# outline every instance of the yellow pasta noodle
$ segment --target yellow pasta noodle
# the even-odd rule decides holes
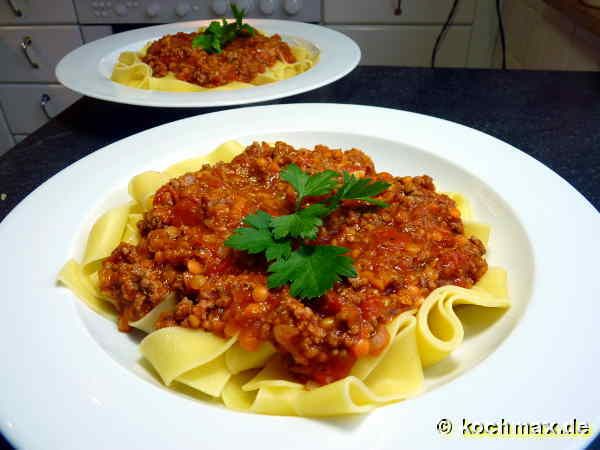
[[[59,273],[57,279],[61,283],[66,286],[90,307],[94,311],[111,320],[116,321],[116,313],[112,305],[107,301],[101,298],[97,290],[91,282],[89,277],[84,273],[81,265],[76,260],[69,260],[63,267]]]
[[[113,249],[121,242],[128,218],[130,205],[124,205],[109,210],[98,219],[92,228],[89,235],[83,259],[83,265],[85,266],[103,259],[110,255]]]
[[[262,343],[254,353],[244,350],[237,341],[237,335],[227,340],[200,329],[169,327],[155,330],[155,324],[163,313],[173,311],[177,303],[174,294],[168,295],[147,314],[129,325],[149,334],[140,342],[140,353],[157,373],[164,384],[180,392],[197,393],[196,397],[219,399],[227,408],[263,414],[303,416],[328,416],[365,413],[376,407],[415,396],[422,391],[424,383],[424,369],[444,359],[462,343],[465,330],[454,308],[462,304],[479,308],[509,308],[506,273],[502,268],[490,267],[484,276],[470,289],[453,286],[443,286],[432,291],[418,308],[405,311],[385,326],[391,339],[378,355],[359,358],[345,378],[323,386],[314,387],[299,383],[288,373],[280,353],[269,343]],[[68,287],[93,310],[114,321],[117,317],[113,304],[100,293],[98,286],[98,268],[121,241],[136,245],[140,239],[137,223],[151,206],[155,192],[172,178],[201,169],[204,165],[230,161],[243,151],[242,144],[229,140],[207,155],[178,162],[161,172],[149,171],[134,177],[129,184],[130,203],[110,210],[99,217],[89,234],[82,262],[69,260],[58,274],[58,281]],[[488,245],[490,226],[474,221],[469,201],[459,193],[447,193],[455,201],[463,219],[465,235],[476,237]]]

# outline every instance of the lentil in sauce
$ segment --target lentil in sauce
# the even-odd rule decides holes
[[[251,83],[257,75],[263,73],[277,62],[294,63],[296,60],[289,45],[282,41],[280,35],[265,36],[256,31],[253,35],[239,35],[232,41],[225,45],[221,53],[210,54],[200,47],[192,48],[192,40],[201,33],[186,33],[180,32],[173,35],[166,35],[151,44],[142,60],[151,67],[154,77],[164,77],[171,71],[177,79],[198,85],[207,88],[215,88],[235,81]]]
[[[282,355],[291,373],[301,381],[326,384],[347,376],[357,358],[380,353],[391,339],[384,326],[401,312],[418,307],[431,290],[447,284],[471,288],[486,272],[485,248],[478,239],[465,236],[459,211],[451,198],[436,192],[430,176],[398,177],[376,171],[369,157],[356,148],[345,152],[317,145],[314,150],[296,149],[282,142],[273,145],[254,143],[229,163],[219,163],[172,180],[157,191],[152,207],[138,224],[142,238],[137,246],[121,243],[104,263],[100,273],[101,291],[114,300],[120,316],[119,330],[129,331],[128,323],[145,315],[169,293],[174,293],[178,301],[175,310],[161,315],[156,327],[178,326],[209,331],[224,338],[238,334],[239,344],[248,351],[256,350],[262,342],[270,342]],[[279,178],[280,171],[292,162],[310,174],[328,169],[389,182],[391,187],[377,197],[390,205],[382,208],[347,200],[325,220],[314,243],[347,247],[358,276],[338,283],[319,299],[301,301],[292,297],[287,286],[272,290],[266,288],[266,262],[262,255],[251,255],[225,247],[223,243],[242,222],[244,217],[261,209],[274,216],[292,213],[295,207],[295,192],[289,184]],[[315,198],[306,198],[302,204],[314,202]]]

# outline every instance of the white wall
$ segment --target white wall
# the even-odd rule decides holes
[[[600,71],[600,38],[576,24],[562,13],[548,5],[542,0],[504,0],[503,12],[504,22],[507,38],[507,67],[515,69],[554,70],[583,70]],[[500,64],[500,47],[498,42],[495,49],[494,64],[497,68]]]

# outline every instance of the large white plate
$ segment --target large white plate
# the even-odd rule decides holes
[[[295,104],[231,110],[182,120],[134,135],[87,156],[44,183],[12,211],[0,225],[0,266],[3,283],[3,299],[0,305],[0,352],[4,364],[0,376],[0,422],[3,432],[19,447],[30,449],[129,449],[223,448],[298,449],[325,448],[364,449],[479,447],[504,448],[507,440],[461,438],[462,419],[517,422],[584,421],[597,423],[600,392],[596,385],[600,375],[598,254],[599,213],[578,193],[552,171],[511,146],[482,133],[453,123],[402,111],[350,105]],[[160,169],[176,161],[204,152],[231,138],[248,143],[255,139],[283,139],[295,145],[327,144],[333,146],[361,148],[373,157],[378,169],[398,174],[431,174],[441,189],[462,192],[472,199],[476,215],[493,226],[489,260],[507,268],[513,306],[503,317],[480,332],[467,331],[467,339],[449,360],[427,371],[427,392],[416,398],[381,408],[366,416],[322,420],[261,416],[230,411],[218,405],[181,396],[161,387],[139,364],[136,338],[117,332],[115,325],[89,311],[67,290],[54,284],[59,267],[70,257],[79,257],[90,225],[105,208],[124,200],[129,177],[146,169]],[[586,441],[522,439],[509,442],[519,448],[547,448],[582,447]],[[436,423],[444,417],[454,421],[454,431],[448,438],[436,432]]]
[[[265,85],[230,91],[179,93],[153,91],[132,88],[118,84],[110,80],[111,73],[120,53],[124,51],[139,51],[148,42],[169,34],[194,31],[209,24],[210,20],[183,22],[149,27],[112,35],[85,45],[71,52],[60,61],[56,69],[56,75],[59,81],[68,88],[87,96],[115,102],[146,106],[169,107],[208,107],[254,103],[290,96],[321,87],[342,77],[356,67],[361,56],[359,47],[348,37],[338,32],[321,26],[292,21],[247,19],[247,22],[269,34],[280,34],[283,39],[291,43],[299,42],[319,51],[319,61],[315,66],[306,72],[289,79]]]

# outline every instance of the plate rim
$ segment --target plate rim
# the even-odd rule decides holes
[[[241,90],[186,93],[172,93],[137,89],[116,84],[99,72],[99,63],[109,55],[135,42],[156,39],[159,35],[192,29],[211,23],[210,19],[171,23],[140,28],[110,35],[83,45],[71,51],[60,60],[55,69],[56,78],[64,86],[80,94],[106,101],[140,106],[178,108],[187,108],[244,105],[288,97],[319,88],[334,82],[350,73],[358,64],[361,58],[361,49],[351,38],[336,30],[320,25],[294,21],[270,19],[250,19],[246,21],[268,32],[302,38],[319,48],[320,56],[318,63],[308,71],[289,79]]]
[[[400,136],[400,130],[405,132],[413,138],[418,135],[425,142],[439,141],[435,148],[427,148],[428,151],[439,152],[441,148],[448,148],[453,151],[460,151],[461,142],[453,142],[452,139],[462,135],[464,139],[472,144],[488,143],[490,152],[488,156],[497,161],[502,161],[519,170],[530,170],[539,179],[550,179],[550,185],[545,186],[552,195],[558,193],[557,201],[560,207],[571,213],[571,217],[558,217],[558,224],[548,224],[547,228],[568,224],[575,216],[586,220],[578,224],[580,232],[593,230],[600,217],[594,207],[578,192],[562,178],[530,156],[499,140],[476,130],[445,120],[410,112],[369,106],[316,103],[317,104],[287,104],[235,109],[191,117],[159,126],[130,136],[107,146],[79,160],[52,177],[31,193],[8,214],[0,224],[0,235],[5,237],[11,233],[18,236],[21,231],[26,231],[27,225],[19,222],[21,216],[38,204],[46,197],[63,181],[67,181],[71,177],[118,152],[124,147],[138,145],[140,140],[149,140],[161,135],[170,135],[190,127],[198,129],[198,124],[206,128],[203,132],[207,134],[232,133],[218,120],[245,117],[250,109],[260,112],[253,121],[243,125],[242,130],[248,130],[255,126],[272,126],[267,121],[280,116],[278,128],[287,132],[300,131],[310,123],[315,123],[319,119],[319,128],[331,131],[346,131],[350,127],[368,118],[372,126],[363,134],[387,139]],[[418,411],[416,419],[425,420],[439,404],[456,397],[460,392],[468,392],[471,383],[476,384],[486,377],[493,375],[493,369],[507,359],[519,362],[524,350],[519,345],[530,348],[532,343],[528,341],[528,334],[536,329],[540,330],[540,316],[535,315],[544,313],[542,301],[536,297],[549,290],[552,280],[546,275],[541,278],[543,286],[535,286],[529,308],[521,319],[519,324],[493,353],[487,357],[485,362],[476,366],[445,386],[432,392],[424,394],[419,401],[401,403],[383,408],[377,411],[389,410],[401,414]],[[114,401],[114,392],[106,390],[106,386],[90,381],[89,391],[80,390],[65,394],[65,400],[73,400],[67,396],[79,394],[89,407],[82,415],[98,424],[110,425],[112,418],[106,411],[115,411],[115,404],[107,403],[106,399]],[[89,349],[88,359],[100,358],[94,364],[94,368],[100,368],[108,374],[117,385],[121,382],[130,390],[131,395],[141,399],[150,392],[144,387],[149,383],[139,383],[136,377],[115,362],[98,347]],[[21,410],[9,411],[4,404],[0,404],[0,423],[3,431],[9,439],[27,448],[45,448],[49,442],[48,431],[38,433],[34,436],[6,425],[12,422],[11,417],[21,416],[21,420],[27,422],[28,412]],[[276,427],[278,436],[289,433],[289,426],[303,427],[305,423],[314,423],[302,419],[256,416],[245,414],[239,416],[252,426],[263,426],[266,422]],[[431,423],[429,433],[415,435],[416,443],[424,448],[433,448],[444,442],[465,446],[469,443],[465,440],[447,441],[435,434],[435,423]],[[550,266],[550,262],[555,262],[547,248],[539,248],[540,244],[533,241],[535,262],[541,264],[536,269],[536,278],[540,279],[540,270]],[[67,341],[60,341],[71,333],[78,335],[87,333],[79,322],[67,324],[66,330],[57,330],[58,336],[52,336],[67,347]],[[581,364],[583,368],[588,368],[590,373],[598,374],[598,349],[587,347],[590,357]],[[11,377],[5,374],[1,376],[0,390],[10,399],[23,398],[23,394],[6,388],[11,381]],[[192,415],[194,409],[169,395],[162,396],[159,402],[162,406],[176,405]],[[76,300],[54,306],[53,313],[56,317],[73,314]],[[546,404],[524,405],[524,412],[536,411],[540,414],[547,410],[558,411],[549,400]],[[592,314],[599,312],[599,306],[584,304],[588,309],[580,325],[586,327],[593,325]],[[582,273],[566,268],[568,276],[577,281],[581,275],[593,275],[592,269],[582,266],[578,266]],[[545,212],[542,208],[527,212],[527,219],[536,221],[536,228],[544,217],[535,217]],[[588,405],[597,400],[600,394],[591,392],[587,397],[573,400]],[[444,135],[444,142],[440,142],[440,137],[422,134],[433,127]],[[44,283],[49,281],[48,274],[34,274],[31,281]],[[286,113],[297,113],[298,120],[288,124],[281,117]],[[0,329],[0,348],[6,348],[7,336],[5,329]],[[123,437],[123,427],[117,426],[112,437],[116,442]],[[455,405],[451,405],[445,413],[451,416],[458,414],[462,410]],[[505,184],[515,183],[521,186],[528,186],[532,180],[515,180],[504,181]],[[17,244],[5,238],[0,243],[0,247],[9,248]],[[494,408],[501,414],[508,411],[505,404],[493,404]],[[372,413],[369,417],[370,423],[377,423],[377,419],[388,415]],[[57,370],[52,361],[45,361],[41,361],[48,371]],[[560,440],[549,441],[543,439],[544,448],[553,448]],[[503,441],[488,441],[490,447],[502,448]],[[536,192],[522,191],[523,198],[535,198]],[[485,167],[485,162],[474,158],[471,164],[480,167]],[[61,381],[76,380],[73,373],[67,373]],[[532,448],[536,442],[523,440],[524,448]],[[582,250],[586,241],[578,239],[576,250]],[[584,250],[593,249],[595,244],[600,251],[600,245],[592,241]],[[216,417],[223,417],[223,412],[213,410],[209,412]],[[63,242],[55,245],[63,249],[60,255],[64,255],[67,251]],[[149,433],[142,437],[149,443],[151,438],[158,436]],[[397,122],[408,124],[404,130],[397,129]],[[554,348],[563,348],[565,343],[553,342]],[[490,399],[501,399],[497,393],[489,393]],[[598,331],[596,327],[584,330],[591,330],[591,336],[597,335]],[[36,342],[24,342],[24,347],[30,348]],[[156,442],[168,444],[162,435]],[[42,393],[46,396],[56,398],[56,393]],[[490,174],[495,170],[492,166],[484,169]],[[115,172],[120,174],[126,169],[115,168]],[[130,418],[123,415],[116,416],[125,421]],[[506,355],[509,349],[515,351],[515,355]],[[525,324],[535,327],[530,331],[525,328]],[[346,118],[348,123],[341,125],[341,118]],[[424,417],[422,413],[424,408],[433,408],[427,411]],[[271,131],[260,129],[254,132],[263,133]],[[463,403],[468,404],[473,400],[465,398]],[[596,293],[600,294],[598,287],[592,287]],[[598,417],[588,417],[588,419],[598,421]],[[568,355],[569,361],[573,361],[573,355]],[[461,167],[466,168],[463,164],[453,161]],[[2,259],[2,265],[7,266],[6,260]],[[115,176],[115,184],[120,184],[119,180]],[[554,397],[560,397],[561,393],[554,393]],[[322,117],[310,117],[316,113]],[[402,142],[413,145],[410,140]],[[131,382],[127,374],[136,381]],[[218,124],[217,128],[207,127]],[[14,254],[6,251],[1,254]],[[93,399],[101,403],[96,405]],[[50,410],[43,413],[48,416]],[[528,417],[531,421],[537,417]],[[417,148],[424,148],[421,143]],[[136,408],[143,408],[143,403]],[[144,425],[137,422],[137,427]],[[524,200],[518,202],[519,207]],[[568,310],[563,315],[568,316]],[[498,193],[495,186],[491,186]],[[3,310],[6,305],[0,306]],[[579,332],[573,328],[574,333]],[[543,385],[543,380],[538,382]],[[298,443],[297,448],[302,448]],[[579,381],[583,380],[580,375]],[[76,381],[81,384],[81,380]]]

